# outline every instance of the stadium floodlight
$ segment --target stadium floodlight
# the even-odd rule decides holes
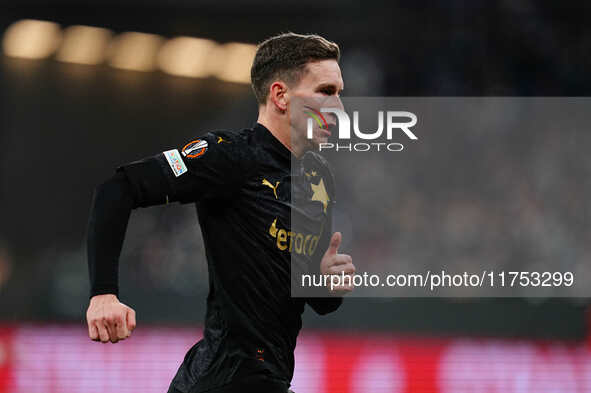
[[[76,25],[71,26],[64,30],[64,35],[62,43],[56,54],[57,61],[81,64],[94,65],[102,63],[105,59],[105,53],[112,35],[111,31],[107,29],[87,26]]]
[[[46,58],[52,55],[60,44],[62,36],[60,25],[52,22],[26,19],[16,22],[10,26],[6,31],[3,38],[3,51],[6,56],[13,57],[31,59],[41,59]]]
[[[211,61],[210,65],[212,74],[219,79],[224,81],[238,83],[250,83],[250,68],[256,52],[256,46],[251,44],[239,43],[228,43],[215,48],[211,57]]]
[[[160,49],[157,60],[159,68],[164,72],[173,75],[191,77],[206,77],[210,75],[210,69],[208,66],[208,61],[212,52],[218,44],[211,40],[191,37],[177,37],[167,41]]]
[[[163,38],[157,35],[135,32],[126,32],[116,37],[112,42],[108,50],[109,63],[112,67],[121,69],[139,71],[153,71],[156,66],[156,56],[164,40]]]

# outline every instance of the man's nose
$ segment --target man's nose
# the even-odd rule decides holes
[[[344,106],[340,98],[340,97],[335,95],[335,96],[328,97],[324,104],[325,107],[336,108],[343,110],[344,110]]]

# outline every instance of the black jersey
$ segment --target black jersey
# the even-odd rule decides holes
[[[209,273],[209,290],[203,338],[188,351],[172,383],[175,388],[183,392],[197,392],[225,384],[242,375],[257,372],[266,373],[289,384],[293,375],[296,338],[301,327],[301,316],[306,303],[322,314],[336,310],[343,300],[338,297],[291,297],[291,290],[297,286],[292,279],[292,266],[296,266],[299,272],[318,272],[321,257],[327,249],[331,233],[331,207],[334,202],[334,190],[332,176],[325,161],[318,154],[309,152],[298,160],[263,126],[257,123],[253,128],[236,132],[212,131],[190,142],[181,149],[174,149],[120,168],[130,181],[139,200],[151,201],[147,205],[163,202],[195,203],[204,241]],[[148,162],[158,169],[167,181],[147,179],[145,173],[133,169]]]

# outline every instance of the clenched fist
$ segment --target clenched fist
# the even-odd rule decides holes
[[[136,325],[136,320],[135,311],[131,308],[120,302],[114,294],[105,294],[92,297],[86,314],[87,318],[89,337],[94,341],[100,341],[104,343],[110,341],[114,343],[129,337]]]
[[[320,265],[320,272],[324,275],[332,275],[329,290],[332,294],[339,295],[343,295],[352,291],[353,290],[352,275],[355,273],[356,269],[352,262],[352,259],[350,255],[337,253],[342,240],[342,234],[339,232],[335,232],[332,236],[329,246],[322,259]],[[345,276],[345,280],[341,279]],[[347,276],[351,277],[349,280]]]

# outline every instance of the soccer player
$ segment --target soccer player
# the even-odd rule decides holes
[[[333,178],[325,160],[313,150],[328,137],[336,119],[329,117],[321,126],[314,124],[311,138],[307,138],[306,121],[310,110],[319,111],[320,105],[343,108],[339,97],[343,84],[338,62],[340,54],[338,45],[319,36],[288,33],[267,39],[259,45],[251,70],[252,87],[259,105],[258,121],[253,127],[234,132],[212,131],[198,137],[180,149],[174,149],[119,167],[114,176],[96,188],[88,229],[88,260],[91,289],[87,319],[90,339],[97,341],[115,343],[130,336],[136,325],[135,311],[118,300],[118,262],[131,209],[175,202],[195,203],[206,249],[209,278],[209,291],[203,339],[190,348],[169,388],[169,393],[222,392],[287,392],[293,375],[296,339],[301,326],[301,316],[306,304],[321,315],[333,312],[342,304],[342,296],[353,289],[351,283],[343,282],[336,286],[316,288],[312,296],[292,297],[293,272],[292,263],[304,272],[326,275],[353,275],[355,269],[350,256],[338,252],[342,233],[332,233],[331,214],[335,198]]]

